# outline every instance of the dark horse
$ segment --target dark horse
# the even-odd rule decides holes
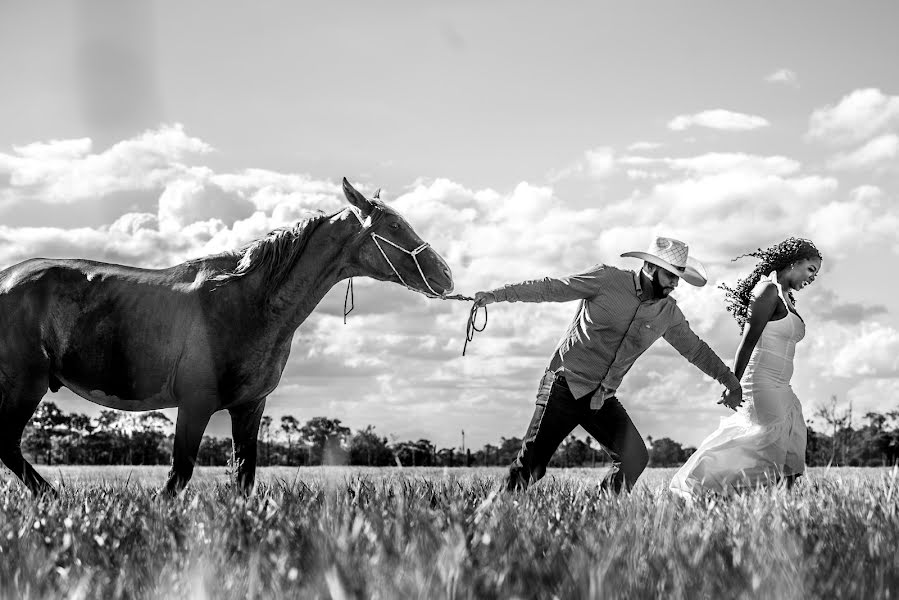
[[[36,495],[53,489],[24,458],[20,447],[23,430],[48,389],[57,392],[63,385],[85,399],[109,408],[133,411],[178,408],[172,465],[164,491],[175,496],[191,478],[201,439],[212,414],[226,408],[231,414],[238,485],[248,494],[254,486],[258,431],[267,396],[278,384],[289,355],[293,335],[331,287],[343,279],[360,276],[395,282],[433,297],[452,292],[453,282],[448,264],[418,236],[398,213],[379,201],[366,198],[343,179],[343,191],[352,206],[334,214],[318,216],[275,231],[237,251],[191,260],[166,269],[152,270],[74,259],[31,259],[0,272],[0,458]]]

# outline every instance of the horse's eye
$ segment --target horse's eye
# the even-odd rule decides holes
[[[399,223],[395,222],[390,224],[390,228],[393,229],[399,229],[400,227]]]

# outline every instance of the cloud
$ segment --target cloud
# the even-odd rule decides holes
[[[641,151],[652,150],[657,149],[663,147],[663,144],[656,142],[642,141],[630,144],[627,148],[630,151]]]
[[[818,140],[834,144],[850,144],[857,143],[892,129],[899,121],[899,96],[889,96],[874,87],[856,90],[845,96],[835,105],[829,105],[815,110],[810,117],[807,139]]]
[[[31,159],[40,161],[74,159],[81,158],[90,153],[92,146],[91,138],[79,138],[81,139],[57,140],[52,140],[48,142],[36,142],[23,146],[13,146],[14,151],[21,157],[25,159]]]
[[[765,175],[788,175],[798,172],[802,166],[798,161],[782,156],[761,156],[742,153],[734,153],[714,152],[690,157],[679,158],[661,157],[645,157],[633,155],[629,155],[619,159],[620,164],[627,166],[642,167],[663,166],[673,170],[690,172],[695,174],[706,175],[737,171]]]
[[[870,169],[894,161],[899,151],[899,135],[890,133],[881,135],[870,140],[859,148],[851,152],[838,154],[829,161],[829,166],[834,169],[843,170],[855,170]]]
[[[843,402],[838,403],[838,411],[846,410],[849,402],[851,402],[854,416],[853,422],[855,426],[866,423],[864,415],[869,412],[873,412],[883,414],[887,412],[899,410],[899,379],[893,378],[866,378],[861,380],[849,390]]]
[[[668,128],[675,131],[682,131],[696,126],[728,131],[744,131],[753,130],[769,126],[771,124],[765,119],[758,116],[744,114],[721,109],[713,109],[690,115],[680,115],[669,121]]]
[[[827,288],[817,290],[815,305],[815,314],[819,319],[831,321],[848,325],[857,325],[874,317],[884,315],[888,312],[887,307],[881,304],[867,304],[856,302],[848,302],[840,300],[834,291]]]
[[[767,75],[764,79],[767,83],[784,84],[798,89],[799,85],[797,74],[792,70],[785,68],[781,68]]]
[[[842,342],[831,356],[830,372],[834,375],[844,377],[861,376],[865,377],[894,378],[899,377],[899,331],[891,327],[877,323],[864,323],[860,327],[844,329],[841,336]]]
[[[878,188],[871,186],[862,186],[851,191],[847,198],[836,198],[828,202],[823,202],[808,214],[807,230],[815,239],[826,240],[831,249],[826,254],[843,258],[880,243],[888,243],[895,240],[895,233],[899,228],[899,209]]]
[[[198,221],[218,220],[229,225],[249,217],[256,211],[253,203],[237,194],[229,193],[214,184],[196,180],[181,179],[168,183],[158,199],[158,226],[161,231],[174,233]]]
[[[125,190],[159,189],[172,180],[193,172],[181,162],[190,156],[212,152],[211,146],[201,140],[187,136],[182,125],[176,124],[145,132],[133,139],[122,141],[98,154],[91,153],[90,139],[62,140],[35,143],[14,148],[15,154],[0,153],[0,174],[8,173],[11,187],[7,190],[8,202],[26,202],[36,200],[48,203],[72,203],[83,199],[106,195]]]
[[[617,172],[616,154],[613,148],[606,146],[602,146],[585,151],[582,157],[570,164],[560,169],[552,170],[547,176],[549,183],[555,183],[567,179],[578,177],[588,177],[594,180],[600,180],[605,179]]]

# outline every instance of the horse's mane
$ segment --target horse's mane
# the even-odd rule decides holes
[[[249,274],[263,269],[263,284],[267,291],[273,291],[284,281],[293,265],[304,251],[313,233],[329,217],[323,213],[299,222],[293,226],[279,228],[235,251],[231,255],[241,256],[234,269],[221,272],[210,278],[216,288],[232,283]]]

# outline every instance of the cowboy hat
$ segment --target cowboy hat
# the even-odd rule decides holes
[[[702,287],[707,283],[707,277],[705,269],[702,264],[688,256],[689,246],[683,242],[675,239],[664,237],[656,237],[651,243],[646,252],[634,251],[622,253],[621,257],[634,257],[658,266],[679,277],[691,285]]]

